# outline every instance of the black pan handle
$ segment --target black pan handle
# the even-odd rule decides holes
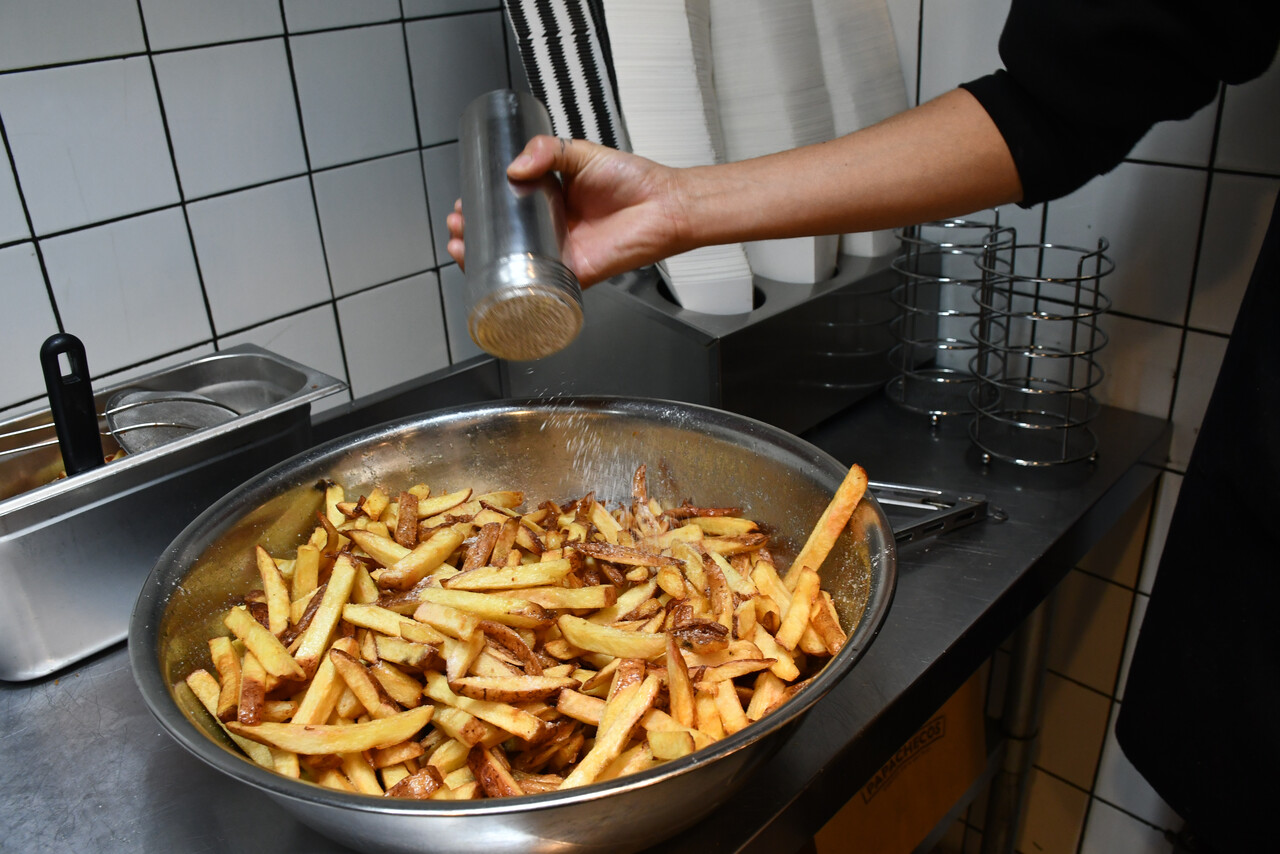
[[[51,409],[66,472],[69,476],[89,470],[104,464],[104,460],[97,415],[84,346],[77,337],[68,333],[58,333],[48,338],[41,347],[40,358]],[[63,358],[68,370],[63,372]]]

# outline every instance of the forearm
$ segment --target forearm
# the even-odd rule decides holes
[[[679,178],[679,242],[683,248],[737,241],[876,230],[953,217],[1021,199],[1021,186],[1012,156],[994,123],[973,96],[960,89],[866,129],[828,142],[725,165],[683,170]]]

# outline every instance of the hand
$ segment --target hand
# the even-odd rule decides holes
[[[506,171],[512,180],[533,180],[551,171],[559,171],[563,184],[568,232],[563,249],[563,261],[573,270],[584,287],[629,270],[650,264],[683,250],[680,235],[685,231],[679,193],[678,171],[634,155],[581,140],[563,140],[545,135],[533,138]],[[461,267],[464,257],[464,224],[460,200],[446,220],[450,235],[448,251]]]

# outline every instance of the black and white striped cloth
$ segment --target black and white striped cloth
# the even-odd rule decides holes
[[[598,0],[504,0],[504,7],[515,35],[520,56],[533,95],[547,107],[554,131],[558,136],[585,139],[619,149],[629,150],[611,75],[607,34]]]

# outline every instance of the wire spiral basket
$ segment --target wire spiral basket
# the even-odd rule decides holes
[[[899,313],[892,328],[897,342],[888,354],[896,375],[887,384],[886,393],[892,402],[911,411],[929,415],[935,423],[942,417],[973,414],[972,391],[976,381],[970,366],[979,346],[972,335],[980,315],[975,296],[984,278],[978,264],[994,238],[1011,243],[1016,239],[1012,229],[999,229],[997,213],[990,221],[959,219],[926,223],[897,231],[902,250],[891,264],[898,280],[891,294]]]
[[[975,297],[979,316],[972,333],[977,349],[970,366],[975,382],[969,397],[975,414],[970,426],[971,439],[984,453],[984,462],[996,457],[1022,466],[1045,466],[1095,458],[1098,443],[1090,425],[1100,409],[1094,391],[1105,375],[1097,356],[1108,340],[1098,322],[1111,303],[1102,292],[1102,279],[1115,270],[1105,238],[1093,249],[1051,244],[1018,244],[1011,233],[1006,241],[993,234],[977,263],[982,278]]]

